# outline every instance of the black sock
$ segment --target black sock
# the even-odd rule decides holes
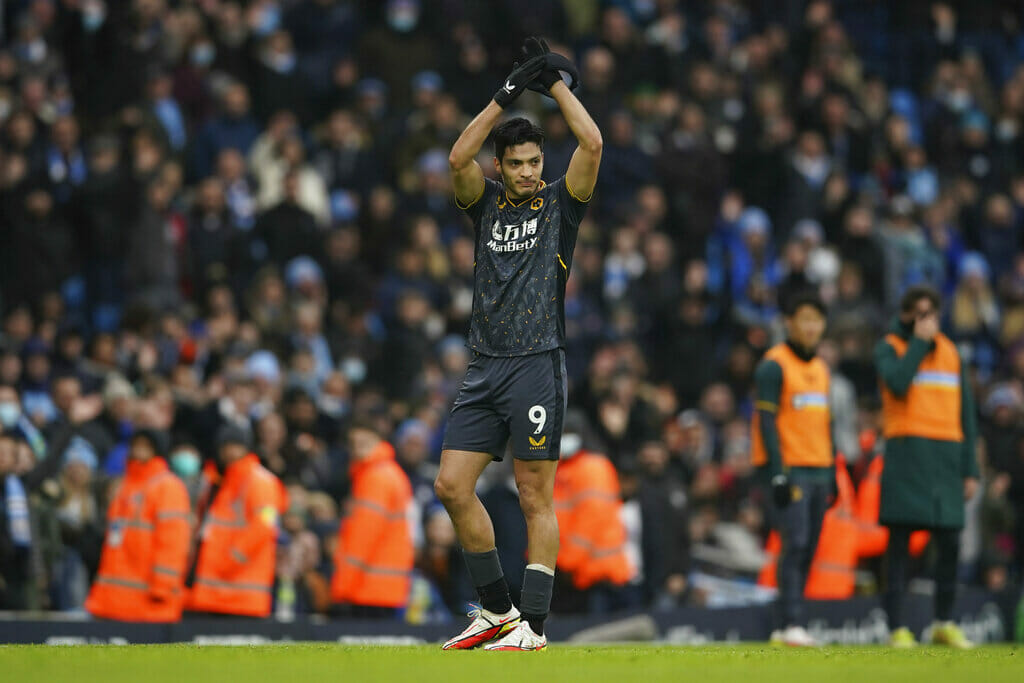
[[[544,635],[544,622],[547,617],[550,608],[554,579],[553,570],[538,564],[531,564],[525,569],[521,603],[522,619],[528,622],[532,630],[538,635]]]
[[[534,633],[538,635],[544,635],[544,623],[548,615],[546,614],[538,615],[523,613],[522,612],[521,619],[527,621]]]
[[[511,610],[512,606],[507,581],[503,576],[497,580],[485,586],[476,587],[480,600],[482,608],[496,614],[504,614]]]
[[[504,577],[496,549],[483,552],[475,552],[463,551],[464,558],[471,578],[479,596],[481,606],[486,610],[499,614],[506,614],[512,606],[507,582]]]

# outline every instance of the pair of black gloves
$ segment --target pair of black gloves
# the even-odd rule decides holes
[[[498,105],[505,109],[527,89],[549,94],[552,86],[562,79],[560,71],[564,70],[569,73],[574,83],[577,79],[575,68],[567,59],[551,51],[546,41],[539,37],[528,37],[521,49],[521,57],[493,98]]]

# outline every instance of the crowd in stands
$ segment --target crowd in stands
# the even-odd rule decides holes
[[[80,611],[98,566],[108,503],[123,474],[132,433],[145,428],[167,435],[167,462],[197,502],[204,463],[216,460],[215,434],[227,424],[249,432],[257,457],[288,491],[277,543],[276,615],[331,612],[327,588],[350,487],[347,430],[356,419],[389,440],[412,487],[415,576],[406,619],[447,620],[473,596],[450,521],[432,489],[446,417],[470,357],[463,343],[473,299],[474,240],[469,223],[453,202],[446,158],[454,140],[499,86],[525,36],[540,33],[581,67],[580,99],[602,129],[605,147],[598,185],[580,232],[566,302],[569,401],[583,449],[607,456],[617,478],[632,569],[619,591],[578,600],[568,580],[556,590],[555,612],[714,603],[695,575],[753,581],[764,561],[766,504],[750,461],[751,378],[762,352],[782,337],[779,304],[792,291],[816,287],[828,305],[828,331],[820,352],[832,369],[837,445],[858,482],[881,447],[877,379],[871,355],[907,285],[929,283],[944,294],[943,328],[968,362],[980,413],[982,486],[971,502],[961,548],[961,580],[996,591],[1013,589],[1024,575],[1024,34],[1020,1],[692,0],[6,0],[0,6],[0,503],[0,608]],[[490,468],[478,493],[491,514],[514,599],[525,562],[524,529],[507,460]],[[544,178],[561,177],[576,143],[552,100],[530,92],[514,105],[546,130]],[[872,591],[878,568],[868,562],[857,590]],[[486,147],[480,165],[493,173]]]

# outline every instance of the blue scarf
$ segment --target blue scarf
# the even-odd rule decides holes
[[[8,519],[10,535],[14,545],[21,548],[28,548],[31,544],[31,532],[29,518],[28,500],[22,483],[16,475],[10,474],[5,477],[5,491],[6,511]]]

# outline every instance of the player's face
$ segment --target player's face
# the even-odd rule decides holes
[[[825,316],[815,307],[810,305],[803,305],[798,308],[792,317],[786,319],[785,322],[790,339],[808,350],[816,348],[825,330],[826,324]]]
[[[539,187],[543,168],[543,154],[539,146],[534,141],[507,147],[501,160],[495,159],[495,168],[502,176],[505,188],[510,197],[527,197],[535,193]]]

